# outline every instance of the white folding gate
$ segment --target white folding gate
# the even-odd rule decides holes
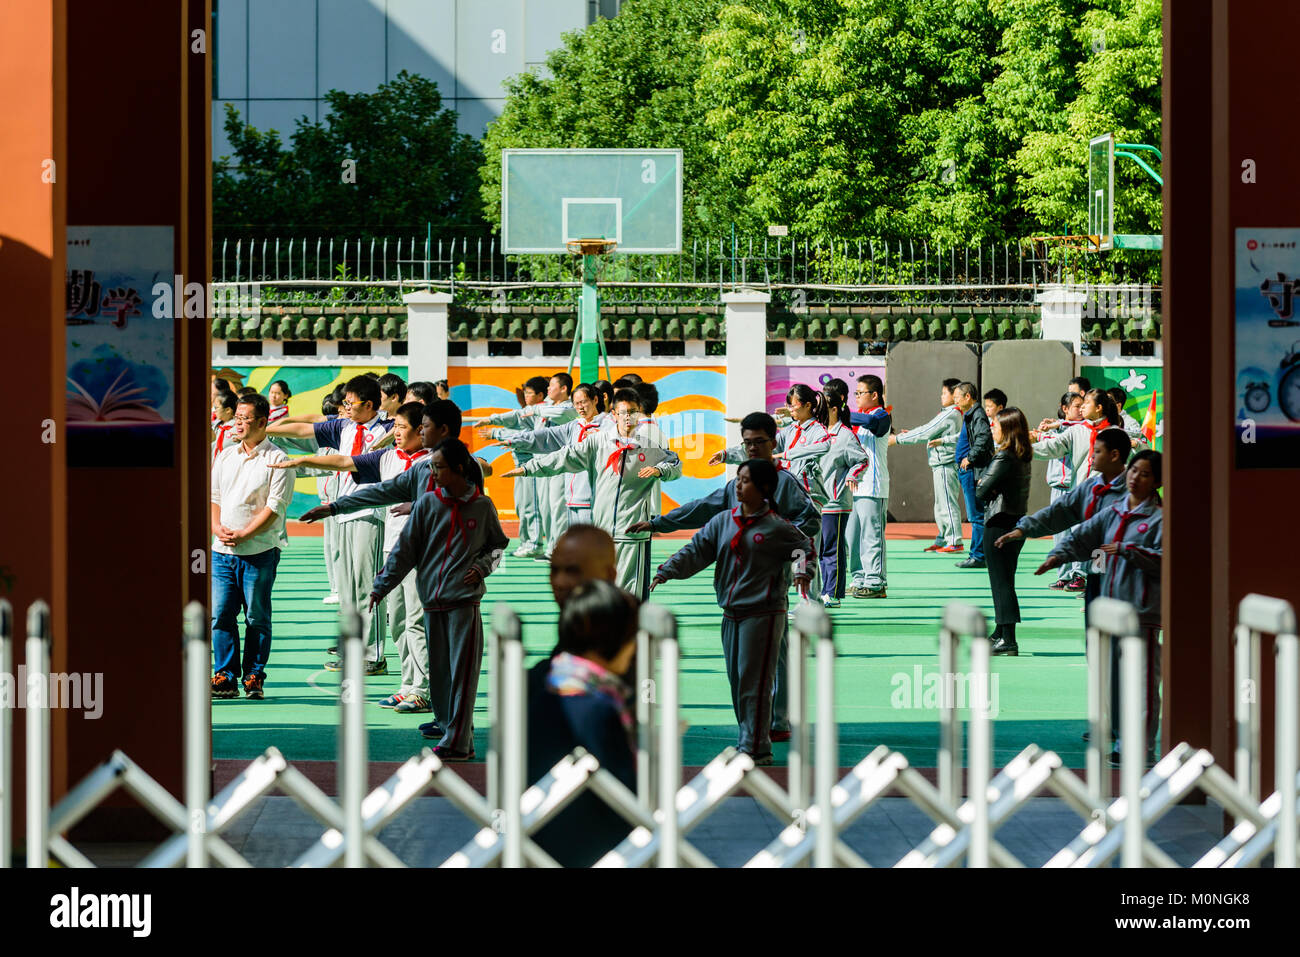
[[[1143,723],[1146,645],[1132,607],[1103,597],[1088,606],[1089,740],[1084,779],[1067,769],[1058,755],[1030,744],[993,776],[988,643],[984,618],[976,607],[954,602],[944,608],[939,638],[939,670],[952,676],[961,642],[970,644],[969,741],[963,746],[957,702],[944,693],[940,708],[937,788],[899,753],[880,745],[838,782],[838,739],[835,718],[835,648],[830,619],[819,605],[802,604],[789,637],[789,700],[792,729],[787,788],[780,788],[749,756],[728,747],[683,785],[676,619],[663,605],[643,605],[638,647],[636,794],[579,748],[530,785],[526,780],[527,707],[524,657],[519,617],[504,603],[495,609],[489,651],[490,739],[486,796],[481,796],[426,748],[368,794],[361,619],[355,612],[344,616],[338,802],[322,793],[272,746],[216,795],[209,794],[211,724],[209,618],[197,603],[187,607],[184,624],[185,740],[184,802],[179,801],[122,752],[116,752],[51,808],[49,801],[49,700],[28,701],[26,866],[93,866],[63,835],[111,793],[121,787],[175,833],[141,863],[153,867],[249,866],[221,835],[262,796],[279,790],[319,822],[324,832],[293,866],[406,866],[377,836],[420,795],[436,791],[480,827],[471,841],[441,864],[447,867],[558,866],[532,837],[583,792],[592,792],[628,822],[629,836],[597,863],[600,867],[714,866],[690,841],[690,832],[734,794],[744,791],[788,825],[747,867],[867,866],[841,836],[870,806],[889,794],[905,797],[935,821],[933,831],[894,866],[1022,866],[996,839],[997,829],[1031,798],[1044,792],[1057,796],[1081,817],[1080,833],[1045,864],[1049,867],[1152,866],[1177,866],[1146,835],[1155,822],[1196,788],[1224,807],[1235,821],[1231,830],[1195,867],[1256,867],[1272,852],[1275,867],[1296,866],[1300,649],[1294,611],[1287,602],[1251,594],[1240,603],[1235,656],[1237,743],[1235,775],[1216,765],[1210,753],[1181,743],[1146,770]],[[1275,790],[1263,797],[1260,778],[1260,647],[1263,634],[1276,636]],[[1112,799],[1104,749],[1109,745],[1110,645],[1118,640],[1121,651],[1121,794]],[[0,708],[0,867],[11,862],[12,707]],[[26,659],[30,684],[49,687],[49,608],[39,601],[27,611]],[[0,673],[12,674],[13,609],[0,599]],[[809,651],[815,653],[816,721],[807,716]]]

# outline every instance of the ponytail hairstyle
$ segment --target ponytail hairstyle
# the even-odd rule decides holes
[[[803,383],[793,385],[787,394],[786,401],[790,402],[793,398],[798,398],[801,403],[810,403],[813,407],[812,417],[822,425],[826,427],[828,420],[828,414],[825,396]]]
[[[766,459],[750,459],[739,467],[748,470],[749,479],[759,488],[774,514],[781,515],[775,500],[775,496],[779,481],[779,474],[775,465]]]
[[[440,451],[449,468],[465,477],[469,484],[478,488],[481,493],[484,488],[484,480],[481,469],[464,442],[456,438],[446,438],[431,451]]]
[[[849,420],[849,413],[847,407],[849,391],[848,385],[844,380],[837,378],[832,378],[823,385],[822,393],[826,402],[828,419],[830,411],[834,409],[838,422],[847,424]]]
[[[590,383],[581,383],[572,389],[571,395],[581,391],[586,394],[590,400],[595,404],[597,414],[606,412],[604,394],[597,386]]]
[[[1102,411],[1103,415],[1112,426],[1122,426],[1122,419],[1114,400],[1106,391],[1099,389],[1091,389],[1086,393],[1086,397],[1091,397]]]

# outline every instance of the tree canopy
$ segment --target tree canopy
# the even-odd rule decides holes
[[[277,130],[260,131],[242,120],[232,105],[227,106],[225,129],[235,154],[215,161],[213,188],[214,221],[220,225],[362,226],[371,228],[429,223],[435,226],[481,225],[478,172],[482,157],[479,141],[457,132],[457,113],[444,107],[435,82],[406,72],[369,94],[327,93],[329,111],[322,123],[299,119],[286,147]]]
[[[841,236],[927,235],[954,242],[1085,231],[1087,139],[1111,131],[1121,141],[1160,143],[1161,0],[628,0],[618,17],[569,35],[547,60],[548,76],[522,75],[511,82],[504,112],[487,130],[481,174],[483,210],[490,221],[499,223],[500,149],[508,147],[680,147],[685,154],[685,235],[712,238],[733,226],[748,231],[783,223],[796,233]],[[1159,232],[1160,189],[1136,167],[1117,162],[1117,231]]]

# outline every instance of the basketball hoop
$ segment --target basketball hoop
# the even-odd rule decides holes
[[[570,253],[576,255],[605,255],[613,251],[618,244],[615,240],[600,238],[587,238],[566,241],[566,245]]]

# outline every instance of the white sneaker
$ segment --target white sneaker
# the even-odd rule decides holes
[[[821,595],[821,602],[825,608],[836,608],[841,607],[842,601],[829,595]]]
[[[335,594],[330,594],[323,598],[322,602],[323,604],[336,605],[340,603],[339,595]]]
[[[537,554],[535,550],[521,546],[511,553],[514,557],[529,558],[533,557]]]

